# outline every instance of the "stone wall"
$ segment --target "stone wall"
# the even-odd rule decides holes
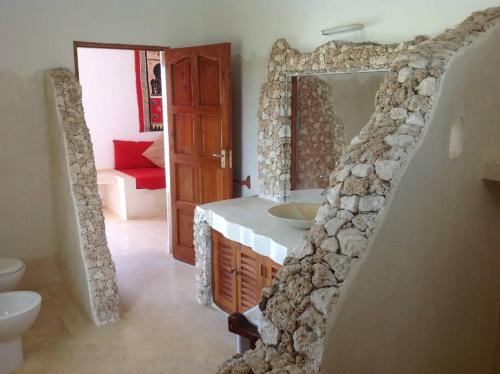
[[[194,216],[194,223],[193,227],[194,235],[195,265],[196,287],[196,296],[199,303],[206,306],[211,304],[213,300],[212,295],[212,274],[211,251],[211,228],[203,210],[196,209]]]
[[[80,233],[81,250],[84,260],[90,293],[93,322],[99,325],[113,322],[119,319],[119,303],[115,269],[106,240],[104,221],[101,203],[97,189],[97,177],[90,134],[85,122],[81,93],[81,87],[75,76],[67,69],[59,68],[48,71],[48,75],[54,90],[56,108],[58,119],[64,136],[71,189],[74,201]]]
[[[492,8],[482,12],[476,12],[455,28],[448,30],[431,40],[419,39],[398,48],[399,53],[386,62],[390,69],[377,96],[375,112],[355,143],[348,146],[330,180],[331,186],[326,200],[320,209],[310,232],[294,251],[294,257],[288,257],[271,287],[263,290],[260,306],[265,318],[260,328],[262,338],[255,349],[226,361],[219,369],[219,373],[315,373],[321,369],[327,318],[335,307],[335,302],[344,291],[343,286],[352,274],[352,270],[362,259],[381,219],[384,208],[394,192],[412,154],[420,143],[431,118],[432,109],[437,99],[440,85],[449,62],[458,51],[466,47],[490,27],[499,23],[500,8]],[[278,55],[274,49],[286,50],[286,44],[280,40],[273,49],[273,59]],[[264,88],[263,95],[267,95],[268,89]]]
[[[334,168],[337,158],[342,154],[346,142],[344,126],[341,119],[334,113],[334,97],[333,88],[321,79],[314,76],[299,76],[297,84],[297,122],[295,154],[296,160],[296,178],[295,189],[324,188],[328,186],[328,179],[321,176],[328,176]]]

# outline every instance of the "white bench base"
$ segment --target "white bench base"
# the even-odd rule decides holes
[[[166,189],[148,190],[150,189],[136,189],[136,182],[135,178],[117,170],[111,169],[97,170],[97,178],[98,190],[102,203],[103,207],[108,209],[125,220],[147,218],[162,215],[166,215],[167,210],[166,205]]]

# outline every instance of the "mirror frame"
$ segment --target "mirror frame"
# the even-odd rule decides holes
[[[260,197],[280,202],[285,201],[290,196],[291,186],[290,166],[291,162],[291,146],[290,105],[287,101],[288,94],[287,77],[293,75],[325,73],[346,73],[376,71],[388,71],[392,60],[401,52],[414,47],[412,43],[391,44],[383,45],[369,42],[363,43],[355,43],[339,41],[331,41],[308,53],[303,53],[291,47],[285,39],[279,39],[273,45],[269,59],[266,79],[261,88],[259,101],[258,116],[259,127],[257,145],[259,194]]]

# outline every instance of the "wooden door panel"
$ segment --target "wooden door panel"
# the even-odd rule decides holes
[[[194,154],[194,125],[193,118],[191,115],[176,114],[172,115],[173,121],[172,125],[174,129],[175,135],[174,137],[175,141],[175,153],[181,154],[192,155]]]
[[[222,309],[229,313],[235,312],[237,308],[237,294],[236,271],[236,259],[234,243],[226,239],[219,233],[214,230],[212,232],[212,260],[213,278],[214,302]]]
[[[241,245],[237,253],[237,267],[238,295],[238,312],[243,313],[257,304],[260,299],[260,293],[262,286],[260,271],[261,256],[259,255],[250,248]]]
[[[232,198],[232,168],[228,158],[225,169],[221,167],[220,160],[211,154],[220,154],[223,149],[229,154],[231,147],[231,85],[230,44],[222,44],[187,48],[169,49],[165,51],[168,114],[169,118],[171,194],[173,217],[173,254],[175,259],[194,263],[194,252],[193,243],[188,243],[188,233],[182,234],[178,226],[183,225],[192,231],[192,212],[197,204]]]
[[[178,228],[178,240],[179,244],[184,246],[188,246],[192,245],[193,241],[193,230],[191,230],[193,217],[193,212],[177,209],[178,223],[179,221]]]
[[[220,60],[208,58],[204,56],[199,56],[198,59],[199,92],[200,96],[199,101],[201,105],[220,105],[220,90],[221,71]]]
[[[213,158],[215,154],[220,154],[222,148],[221,129],[221,124],[219,116],[213,116],[202,115],[200,118],[201,144],[201,150],[200,155],[203,157],[208,157]]]
[[[171,69],[170,81],[173,88],[171,92],[173,105],[192,105],[193,101],[192,82],[192,63],[190,58],[187,56],[172,64]]]
[[[220,200],[224,198],[223,189],[216,187],[221,185],[223,180],[223,174],[218,168],[208,167],[199,167],[200,172],[199,175],[200,180],[199,183],[200,188],[199,193],[199,200],[201,204],[207,203]]]
[[[178,164],[175,171],[176,177],[177,202],[181,201],[185,202],[196,203],[195,178],[195,167],[191,165]]]

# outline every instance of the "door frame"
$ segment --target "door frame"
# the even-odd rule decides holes
[[[77,52],[78,48],[92,48],[113,49],[134,50],[138,49],[139,50],[164,51],[171,48],[167,46],[145,45],[128,44],[112,43],[97,42],[79,41],[73,41],[74,73],[79,81],[79,75],[78,56]]]
[[[169,161],[170,153],[169,147],[170,143],[168,125],[167,99],[166,94],[166,83],[165,79],[166,75],[165,66],[165,57],[161,61],[162,76],[163,103],[163,110],[166,115],[164,116],[166,125],[163,130],[164,144],[164,150],[166,157],[165,177],[166,179],[166,206],[168,238],[167,239],[167,250],[168,254],[172,254],[172,214],[170,194],[170,159]],[[83,48],[129,50],[146,50],[163,52],[163,56],[165,56],[165,52],[171,48],[168,46],[147,45],[135,44],[109,43],[103,42],[73,41],[74,74],[79,82],[79,79],[78,48]]]

